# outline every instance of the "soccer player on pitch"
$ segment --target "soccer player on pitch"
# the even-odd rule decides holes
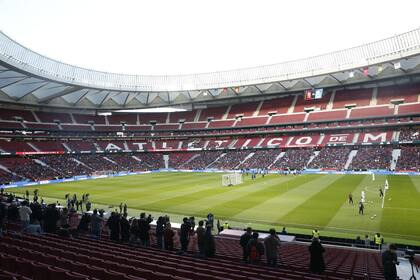
[[[379,188],[379,197],[382,198],[383,198],[384,194],[382,188]]]
[[[349,204],[353,205],[354,203],[353,202],[353,198],[352,193],[349,193],[348,198],[348,200]]]

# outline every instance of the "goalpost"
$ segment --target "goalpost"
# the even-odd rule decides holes
[[[226,174],[222,175],[222,186],[231,186],[240,184],[243,182],[242,178],[242,174],[240,173],[235,173],[231,174]]]

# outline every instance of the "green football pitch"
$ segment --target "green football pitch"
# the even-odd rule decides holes
[[[274,226],[278,231],[285,225],[290,233],[310,233],[313,228],[318,228],[323,236],[330,236],[354,238],[358,235],[363,238],[366,233],[371,237],[377,232],[382,233],[386,242],[393,242],[420,245],[420,177],[410,176],[377,176],[373,182],[371,175],[269,175],[264,178],[260,176],[254,181],[245,175],[243,184],[231,187],[221,187],[221,173],[151,173],[146,174],[46,185],[34,187],[9,189],[10,192],[23,193],[28,189],[32,195],[34,188],[39,188],[39,195],[47,201],[58,201],[62,203],[66,193],[76,193],[79,197],[84,193],[89,193],[94,208],[113,209],[122,202],[129,206],[129,215],[138,215],[142,210],[155,215],[167,214],[171,216],[172,221],[179,222],[183,216],[204,217],[210,212],[223,222],[227,220],[231,226],[241,228],[248,226],[265,231]],[[385,207],[381,208],[381,200],[378,189],[383,186],[387,178],[390,188],[386,194]],[[366,194],[365,215],[359,215],[357,205],[363,189]],[[348,205],[348,193],[353,193],[354,205]]]

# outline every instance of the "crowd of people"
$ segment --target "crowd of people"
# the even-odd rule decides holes
[[[208,166],[208,168],[214,168],[218,169],[231,170],[236,169],[241,162],[249,155],[250,151],[243,150],[241,151],[227,151],[224,157],[219,157],[219,158]]]
[[[390,169],[390,165],[392,158],[392,147],[386,146],[376,145],[378,146],[363,146],[359,147],[356,155],[353,159],[351,165],[350,163],[349,169],[354,170],[382,169],[386,170]]]
[[[280,152],[281,151],[267,150],[257,150],[252,152],[255,154],[249,159],[242,163],[239,167],[239,168],[244,169],[255,169],[259,168],[268,169],[268,168],[276,159]]]
[[[416,146],[402,146],[401,149],[401,154],[397,162],[397,167],[396,165],[397,170],[408,171],[414,171],[419,172],[420,170],[420,147]]]
[[[348,158],[351,148],[346,146],[340,147],[330,147],[328,146],[321,149],[318,155],[309,163],[308,168],[321,169],[331,169],[340,170],[344,169],[345,164]]]
[[[312,148],[303,148],[299,149],[287,149],[283,157],[274,163],[271,168],[276,169],[280,169],[284,170],[288,169],[293,170],[303,170],[308,162],[310,158],[314,153],[314,149]]]

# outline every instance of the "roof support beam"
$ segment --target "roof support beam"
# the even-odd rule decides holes
[[[40,89],[48,84],[46,81],[45,83],[43,83],[39,86],[34,89],[29,91],[29,92],[26,93],[22,96],[16,99],[16,101],[19,101],[30,94],[38,90],[39,89]]]
[[[82,88],[75,86],[74,87],[66,88],[58,92],[43,98],[40,98],[39,101],[41,103],[47,103],[51,100],[55,98],[63,96],[79,90]]]

